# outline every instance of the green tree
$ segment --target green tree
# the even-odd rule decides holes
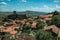
[[[59,12],[58,11],[54,11],[53,13],[52,11],[53,17],[55,15],[59,15]]]
[[[37,29],[43,29],[45,25],[46,24],[42,21],[41,20],[38,24],[37,22],[36,28],[37,26]]]
[[[26,25],[26,23],[23,27],[23,32],[28,33],[32,32],[31,31],[31,26],[33,25],[30,24]]]
[[[36,33],[36,39],[39,40],[55,40],[55,39],[50,32],[49,32],[42,30],[38,30]]]
[[[0,25],[3,25],[5,23],[1,21],[0,20]]]
[[[60,27],[60,14],[58,15],[56,15],[52,17],[52,24],[57,25],[55,26]]]
[[[16,14],[16,11],[13,11],[13,14]]]

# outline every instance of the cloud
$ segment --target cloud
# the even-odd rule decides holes
[[[20,0],[23,2],[27,2],[27,0]]]
[[[6,2],[0,2],[0,4],[8,5],[7,4]]]
[[[36,11],[47,12],[51,12],[56,10],[59,11],[60,10],[60,6],[58,5],[54,5],[56,6],[52,7],[48,5],[44,5],[41,7],[37,6],[33,7],[35,6],[30,6],[30,7],[23,10],[27,10]]]
[[[56,5],[56,8],[60,9],[60,6],[58,5]]]
[[[60,1],[58,0],[54,0],[55,3],[58,3]]]
[[[51,7],[47,5],[43,5],[42,7],[33,7],[32,5],[30,9],[29,7],[29,10],[36,11],[40,11],[47,12],[51,12],[57,9],[56,7]]]
[[[43,5],[42,9],[41,7],[40,10],[44,11],[42,10],[49,12],[51,12],[57,9],[55,7],[51,7],[47,5]]]

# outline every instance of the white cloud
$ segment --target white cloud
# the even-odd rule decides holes
[[[47,6],[49,5],[44,5],[41,7],[33,7],[32,5],[30,9],[29,7],[29,10],[36,11],[42,11],[47,12],[51,12],[57,9],[58,8]]]
[[[6,2],[0,2],[0,4],[8,5],[7,4]]]
[[[56,5],[56,8],[60,9],[60,6],[58,5]]]
[[[58,3],[60,1],[58,0],[54,0],[55,3]]]
[[[49,6],[47,5],[42,5],[46,8],[49,8]]]
[[[55,5],[55,7],[53,7],[46,5],[41,6],[43,7],[40,7],[36,6],[38,7],[30,6],[31,7],[26,10],[38,11],[47,12],[51,12],[56,10],[59,11],[60,10],[60,6],[59,5]]]
[[[27,0],[20,0],[23,2],[27,2]]]
[[[41,10],[44,11],[42,10],[49,12],[56,10],[55,6],[54,8],[47,5],[45,5],[41,8],[39,9]]]

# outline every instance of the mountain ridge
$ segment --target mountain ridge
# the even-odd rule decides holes
[[[30,14],[32,16],[38,16],[42,14],[48,14],[44,12],[32,11],[23,11],[21,12],[15,12],[18,14]],[[0,12],[1,15],[4,14],[6,15],[13,14],[13,12]]]

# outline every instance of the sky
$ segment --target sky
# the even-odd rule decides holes
[[[0,12],[9,12],[16,11],[20,12],[21,11],[25,11],[29,10],[30,11],[34,11],[45,12],[49,12],[56,11],[54,10],[60,11],[60,0],[0,0]]]

